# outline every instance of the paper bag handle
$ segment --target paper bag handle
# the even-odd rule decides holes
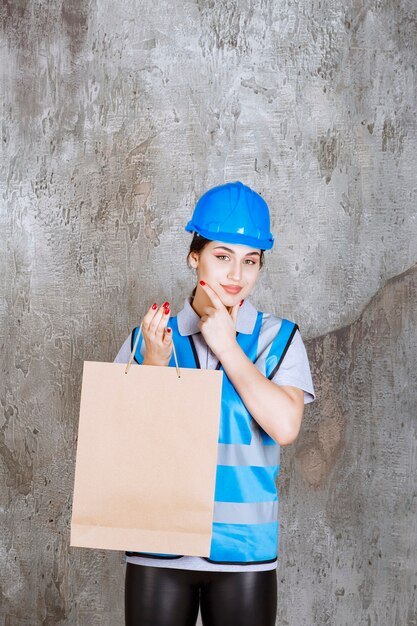
[[[125,369],[125,374],[127,374],[130,367],[132,363],[134,355],[136,351],[139,340],[142,330],[142,324],[141,322],[139,329],[130,357],[129,361]],[[180,373],[178,365],[177,357],[175,347],[174,341],[172,339],[173,350],[176,368],[178,378],[180,378]]]

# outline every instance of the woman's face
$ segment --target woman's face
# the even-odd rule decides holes
[[[201,252],[190,252],[190,264],[197,270],[198,281],[203,280],[215,291],[225,306],[229,307],[233,306],[242,299],[246,298],[251,292],[259,275],[261,250],[245,245],[225,243],[220,241],[209,241]],[[240,290],[227,289],[227,287],[241,288]],[[197,283],[197,291],[202,287]]]

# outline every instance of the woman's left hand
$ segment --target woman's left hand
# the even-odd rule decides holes
[[[220,361],[223,352],[236,344],[236,323],[237,315],[240,305],[240,301],[232,307],[230,313],[214,290],[206,283],[202,287],[210,299],[213,305],[204,307],[204,313],[201,317],[198,326],[206,342]]]

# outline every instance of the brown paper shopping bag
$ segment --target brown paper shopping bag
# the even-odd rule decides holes
[[[130,365],[137,346],[136,340],[129,364],[84,361],[71,526],[71,546],[183,555],[209,556],[211,540],[222,384],[222,371],[181,368],[166,367]]]

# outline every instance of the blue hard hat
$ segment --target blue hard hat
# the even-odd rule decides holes
[[[258,248],[264,250],[272,249],[275,240],[270,230],[270,219],[268,206],[263,198],[249,187],[237,181],[212,188],[202,195],[196,205],[191,219],[185,227],[185,231],[198,233],[205,238],[234,244],[241,244]]]

